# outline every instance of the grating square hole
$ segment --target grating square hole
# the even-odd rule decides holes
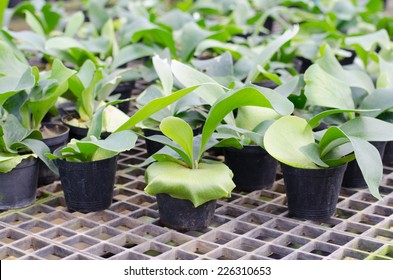
[[[393,242],[393,233],[392,231],[388,231],[383,229],[372,229],[369,235],[374,238],[382,241]]]
[[[239,220],[256,225],[261,225],[271,220],[272,218],[262,214],[263,213],[248,213]]]
[[[361,201],[370,203],[374,203],[378,201],[378,199],[373,196],[368,192],[360,192],[358,195],[354,196],[354,198],[356,197],[357,200],[361,200]]]
[[[33,220],[19,226],[19,228],[29,231],[32,233],[38,233],[43,231],[52,227],[52,225],[48,223],[41,221],[37,220]]]
[[[72,230],[78,233],[82,233],[87,231],[93,228],[98,226],[98,224],[90,221],[89,220],[79,219],[78,220],[74,220],[68,223],[63,225],[64,227]]]
[[[260,209],[257,210],[261,211],[275,215],[279,215],[287,211],[287,208],[281,206],[270,204],[262,206]]]
[[[209,228],[205,228],[207,229],[198,230],[194,230],[183,233],[185,234],[192,237],[200,237],[204,235],[212,229]]]
[[[334,259],[349,260],[362,260],[366,259],[369,255],[367,253],[355,250],[349,249],[345,249],[334,257],[336,258]]]
[[[165,229],[157,226],[151,225],[148,224],[133,230],[132,229],[132,233],[147,239],[151,239],[161,235],[167,232]]]
[[[112,220],[117,218],[118,216],[113,213],[107,212],[109,211],[104,210],[104,211],[95,212],[87,216],[87,218],[88,218],[99,223],[105,223]]]
[[[29,237],[24,239],[23,239],[13,244],[13,246],[17,248],[26,253],[32,253],[45,247],[49,245],[50,244],[39,239],[33,237]]]
[[[391,187],[381,186],[380,186],[379,190],[382,195],[388,195],[393,192],[393,189]]]
[[[98,241],[83,235],[79,235],[64,242],[62,243],[74,248],[78,250],[84,250],[98,243]]]
[[[327,257],[328,256],[340,248],[338,246],[326,243],[318,242],[311,242],[304,247],[303,246],[302,251],[308,252],[312,254],[318,255],[323,257]]]
[[[66,212],[55,212],[50,214],[49,214],[44,217],[44,220],[51,223],[52,224],[56,225],[60,225],[64,223],[73,219],[74,219],[74,216]]]
[[[222,207],[215,212],[220,215],[225,216],[232,219],[235,218],[237,218],[247,212],[243,210],[242,210],[229,206],[225,207]]]
[[[61,247],[57,246],[48,246],[50,247],[45,247],[45,248],[41,250],[36,252],[36,255],[45,259],[50,260],[57,260],[62,259],[73,254],[73,252]]]
[[[384,220],[382,217],[374,216],[375,215],[364,214],[360,214],[351,219],[351,221],[356,222],[361,224],[370,225],[372,226],[377,224]]]
[[[353,223],[347,222],[348,223],[341,224],[336,227],[336,229],[339,229],[349,233],[355,234],[359,235],[370,229],[370,227],[362,224]]]
[[[131,198],[128,200],[127,201],[132,203],[136,205],[138,205],[144,207],[148,207],[152,204],[156,203],[156,201],[155,197],[141,194],[136,196],[135,196]]]
[[[156,238],[155,240],[158,242],[164,243],[165,245],[175,247],[179,246],[192,240],[192,238],[186,235],[178,233],[178,232],[171,231]]]
[[[314,239],[318,237],[324,233],[326,231],[321,229],[308,226],[300,225],[290,232],[293,234],[300,235],[298,236],[306,237],[312,239]]]
[[[255,255],[256,254],[268,257],[269,259],[273,259],[277,260],[285,258],[287,256],[293,252],[294,252],[294,250],[287,248],[279,246],[271,245],[270,245],[262,247],[260,250],[255,251]]]
[[[357,239],[349,245],[349,247],[357,250],[366,252],[371,253],[375,252],[376,251],[381,247],[383,246],[383,244],[368,240],[362,239]]]
[[[198,258],[198,255],[191,254],[187,252],[181,250],[177,250],[164,255],[163,253],[162,258],[162,259],[169,260],[192,260]],[[160,259],[161,257],[161,256],[159,257]]]
[[[127,251],[117,254],[110,259],[117,260],[149,260],[150,258],[140,253],[138,253],[130,251]]]
[[[8,215],[0,218],[0,222],[1,221],[10,225],[16,226],[21,224],[29,220],[31,220],[31,216],[30,218],[29,216],[17,213],[13,213],[15,214]]]
[[[336,209],[334,216],[335,217],[340,219],[344,219],[344,220],[348,219],[356,214],[356,212],[354,211],[348,210],[337,208]]]
[[[139,221],[131,219],[132,218],[121,218],[119,219],[112,221],[114,222],[109,223],[110,226],[122,231],[128,231],[133,229],[139,226],[144,223]]]
[[[110,210],[117,213],[117,214],[128,215],[135,211],[135,210],[139,209],[139,208],[133,205],[124,202],[120,202],[112,205],[109,209]]]
[[[51,229],[42,233],[41,232],[41,236],[56,242],[60,242],[76,234],[72,233],[74,232],[61,228],[56,228],[58,227]]]
[[[97,245],[89,248],[85,251],[100,258],[105,259],[111,259],[116,255],[125,251],[121,248],[109,244],[103,243],[101,243]]]
[[[113,197],[113,201],[125,201],[136,194],[134,191],[132,191],[125,189],[115,189],[114,192]]]
[[[254,250],[261,248],[265,243],[260,241],[247,238],[241,238],[234,240],[229,243],[228,244],[229,247],[249,253],[250,252],[256,251]]]
[[[274,219],[270,221],[265,225],[265,226],[271,229],[277,230],[278,231],[287,232],[296,227],[298,225],[295,223],[284,220],[278,219]]]
[[[187,252],[188,252],[199,255],[204,255],[217,248],[218,248],[218,245],[209,243],[203,241],[197,240],[192,241],[192,242],[181,246],[181,249]]]
[[[248,237],[263,241],[267,242],[271,242],[272,241],[278,237],[281,236],[282,233],[272,230],[264,228],[258,228],[252,231],[245,235]]]
[[[283,247],[292,248],[290,249],[295,249],[295,250],[300,248],[309,242],[310,240],[298,236],[290,235],[285,235],[275,241],[274,243]]]
[[[231,220],[227,218],[221,216],[215,215],[213,218],[212,222],[209,227],[214,228],[216,228],[220,226],[229,222]]]
[[[129,249],[133,248],[138,245],[143,243],[146,241],[145,239],[135,235],[129,234],[122,234],[111,239],[110,242],[121,247],[126,248],[124,249]]]
[[[380,228],[384,228],[385,229],[393,232],[393,220],[384,220],[384,222],[379,225]]]
[[[134,251],[136,252],[143,253],[141,254],[148,256],[146,257],[152,258],[157,257],[166,252],[171,250],[171,247],[167,246],[163,244],[155,243],[151,242],[141,244],[134,248]]]
[[[281,196],[281,195],[271,192],[270,192],[266,190],[263,190],[258,193],[258,195],[254,198],[256,198],[262,201],[266,202],[270,202],[277,198]]]
[[[120,231],[107,227],[103,226],[101,226],[93,229],[86,233],[88,235],[100,240],[104,241],[109,239],[121,233],[120,232]]]
[[[353,240],[353,237],[335,232],[328,232],[328,233],[320,237],[319,240],[324,241],[324,242],[337,245],[342,246],[346,244],[350,241]]]
[[[371,213],[381,216],[388,217],[392,215],[393,215],[393,208],[384,207],[380,206],[376,205],[378,206],[373,206],[370,210]]]
[[[138,211],[131,214],[130,217],[135,219],[144,223],[152,223],[158,220],[159,216],[159,214],[158,213],[151,210],[144,209],[139,211]]]
[[[320,256],[307,253],[301,252],[296,252],[294,256],[293,255],[293,259],[298,260],[321,260],[324,259]]]
[[[35,205],[35,206],[28,208],[21,213],[24,213],[34,217],[35,218],[43,218],[46,214],[54,212],[53,211],[53,209],[49,207],[42,205]]]
[[[311,221],[312,224],[314,224],[322,226],[328,228],[332,228],[342,223],[342,220],[334,218],[331,218],[322,222],[316,221]]]
[[[222,227],[223,230],[231,232],[237,234],[242,235],[256,228],[255,226],[250,224],[236,221],[234,221],[232,222],[227,224]]]
[[[246,255],[246,253],[240,251],[227,248],[221,248],[207,255],[210,257],[219,260],[236,260],[241,258]]]
[[[382,203],[385,205],[389,207],[392,207],[393,209],[393,198],[389,198],[387,199]]]
[[[14,249],[6,247],[1,247],[0,250],[0,260],[16,260],[24,256],[24,253]]]
[[[238,237],[238,236],[235,235],[227,232],[221,231],[213,231],[203,237],[203,241],[204,240],[221,245],[223,245],[234,239]]]
[[[353,189],[342,187],[340,190],[339,196],[344,197],[350,197],[356,193],[357,191]]]
[[[145,184],[144,179],[143,175],[139,175],[136,181],[134,178],[134,180],[123,186],[124,187],[128,187],[126,188],[132,190],[133,193],[136,193],[138,191],[144,191],[144,190],[146,186],[146,182]],[[131,175],[130,177],[132,178]],[[128,180],[130,180],[129,178]]]
[[[68,209],[66,204],[65,199],[64,197],[58,197],[43,203],[46,205],[56,209],[57,210],[61,210],[66,211]]]
[[[265,203],[259,200],[256,200],[246,197],[247,198],[243,198],[235,202],[235,204],[236,204],[249,209],[254,209],[258,207],[263,204]]]
[[[365,202],[360,201],[348,200],[350,201],[346,201],[346,203],[342,205],[342,206],[347,208],[351,210],[360,211],[361,211],[370,206],[370,204]]]

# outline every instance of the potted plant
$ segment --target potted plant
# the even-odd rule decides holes
[[[101,133],[101,120],[98,120],[90,130],[86,138],[82,140],[72,139],[65,148],[60,148],[52,154],[46,154],[47,157],[55,161],[59,169],[60,178],[67,206],[71,210],[79,211],[84,213],[103,210],[107,208],[111,205],[116,171],[118,154],[133,148],[137,139],[136,134],[127,130],[111,134],[106,139],[102,140],[97,139]]]
[[[38,175],[38,171],[39,163],[37,157],[44,161],[54,172],[57,168],[43,155],[50,150],[43,142],[39,140],[42,137],[40,132],[36,130],[29,130],[23,127],[14,115],[5,113],[0,120],[0,209],[11,209],[24,207],[33,203],[36,198],[36,194]]]
[[[269,154],[281,162],[287,194],[289,214],[301,218],[315,220],[321,220],[328,219],[334,212],[345,169],[346,163],[356,159],[365,180],[372,195],[379,199],[382,198],[378,191],[383,173],[382,163],[378,150],[367,141],[387,141],[393,137],[391,124],[377,119],[366,117],[359,117],[352,119],[340,126],[333,126],[314,134],[312,129],[319,125],[320,120],[329,115],[352,110],[343,110],[333,109],[319,114],[308,121],[296,116],[288,116],[281,118],[272,124],[265,133],[264,144]]]
[[[231,191],[235,186],[232,180],[232,171],[223,163],[203,159],[204,152],[213,146],[222,145],[239,147],[239,141],[230,137],[218,141],[213,135],[216,128],[231,111],[241,106],[259,106],[274,109],[279,115],[289,115],[294,108],[290,102],[283,102],[279,95],[264,91],[260,91],[254,87],[247,86],[229,92],[217,100],[212,107],[206,119],[201,135],[193,137],[192,129],[184,120],[171,116],[164,119],[159,126],[166,137],[157,135],[148,138],[162,143],[171,149],[164,148],[152,156],[157,161],[148,166],[145,175],[147,185],[145,191],[150,194],[157,195],[161,223],[167,226],[179,230],[193,230],[202,229],[208,226],[214,213],[215,200],[231,196]],[[172,215],[176,209],[178,215]]]

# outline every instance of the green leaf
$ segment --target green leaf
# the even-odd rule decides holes
[[[385,111],[390,110],[393,106],[393,90],[391,89],[377,89],[371,94],[365,97],[360,105],[361,110],[362,109],[370,109],[370,111],[362,112],[361,113],[362,116],[376,117]]]
[[[305,94],[312,105],[326,107],[344,109],[354,109],[355,107],[352,97],[351,89],[350,89],[349,85],[326,72],[318,64],[314,64],[307,69],[304,76],[304,79],[306,83]]]
[[[304,155],[305,155],[313,162],[317,165],[321,167],[329,167],[328,163],[327,165],[321,158],[320,155],[320,148],[318,144],[316,143],[311,143],[307,145],[306,146],[300,147],[300,151],[302,151]]]
[[[257,77],[259,72],[257,67],[259,66],[263,67],[271,58],[284,44],[290,40],[297,34],[299,30],[299,26],[295,25],[291,30],[286,31],[280,36],[268,44],[258,55],[255,59],[255,63],[248,75],[245,83],[254,81],[256,77]]]
[[[154,55],[154,50],[148,46],[141,44],[131,44],[133,45],[128,45],[120,50],[119,52],[114,58],[111,68],[113,70],[124,64],[144,57],[148,57]]]
[[[41,140],[31,139],[25,139],[19,143],[23,144],[25,146],[41,159],[48,167],[51,170],[57,174],[58,174],[58,170],[53,161],[50,160],[44,155],[50,152],[49,148]]]
[[[367,117],[357,117],[347,122],[340,126],[340,129],[348,136],[354,137],[368,141],[393,141],[393,124],[378,119]]]
[[[251,131],[255,129],[261,122],[268,120],[273,120],[277,119],[282,116],[272,109],[268,108],[251,106],[244,106],[239,108],[238,107],[238,112],[236,118],[236,126]]]
[[[322,119],[331,115],[343,113],[354,112],[361,112],[364,110],[350,109],[330,109],[332,110],[327,110],[320,113],[311,118],[308,122],[308,123],[312,128],[316,128],[320,123],[320,122]]]
[[[278,113],[282,115],[287,115],[293,113],[293,105],[290,101],[269,89],[254,86],[250,86],[237,90],[231,92],[221,98],[212,106],[206,119],[202,132],[202,141],[199,153],[199,159],[201,156],[205,147],[216,128],[222,121],[226,115],[235,109],[244,106],[256,106],[274,109]]]
[[[379,58],[380,74],[377,80],[377,88],[393,88],[393,63],[386,61],[380,56],[378,56]]]
[[[0,2],[0,28],[3,27],[4,15],[6,10],[8,6],[8,0],[5,0]]]
[[[304,119],[294,116],[284,116],[272,124],[265,133],[264,142],[265,148],[270,155],[279,161],[288,165],[301,168],[317,169],[319,167],[302,152],[301,148],[316,142],[313,136],[312,129]]]
[[[54,37],[47,40],[45,44],[45,48],[48,50],[68,50],[74,48],[85,50],[85,47],[78,41],[77,40],[70,37],[60,36],[56,37]]]
[[[97,2],[93,1],[89,1],[87,8],[87,12],[91,22],[92,22],[95,27],[97,31],[100,31],[101,29],[108,20],[110,18],[108,13],[103,4],[102,5]]]
[[[138,110],[134,115],[129,118],[129,120],[119,127],[116,131],[120,131],[130,129],[140,122],[148,118],[155,113],[159,111],[176,101],[198,88],[201,85],[196,85],[191,87],[185,88],[175,92],[168,96],[162,97],[151,101]]]
[[[171,68],[167,60],[162,59],[158,56],[154,56],[152,60],[153,60],[153,62],[154,68],[161,82],[164,91],[164,95],[169,95],[172,93],[173,83],[173,76],[171,70]]]
[[[69,16],[68,22],[66,26],[65,32],[64,34],[68,37],[74,37],[78,32],[82,26],[85,20],[84,14],[80,11],[79,11],[75,13],[70,17]]]
[[[164,134],[166,136],[171,139],[180,146],[184,150],[188,157],[188,161],[190,168],[194,168],[193,149],[193,131],[189,124],[183,120],[179,118],[170,116],[162,120],[160,125],[160,129]]]
[[[390,49],[390,39],[388,34],[386,30],[382,29],[375,32],[363,35],[357,36],[349,36],[344,39],[344,43],[349,46],[356,45],[360,46],[361,47],[368,52],[373,51],[375,48],[377,44],[381,47],[385,49]]]
[[[190,23],[185,24],[183,28],[181,30],[181,36],[180,40],[181,48],[181,57],[182,61],[189,61],[192,57],[195,49],[201,41],[205,39],[214,34],[213,32],[206,30],[203,29],[193,22],[188,22]]]
[[[36,157],[36,155],[32,154],[19,155],[17,154],[0,153],[0,173],[7,173],[13,170],[16,166],[22,162],[22,160],[26,159],[30,157]]]
[[[248,48],[244,46],[236,44],[226,43],[215,40],[209,39],[202,41],[197,47],[195,51],[196,54],[200,54],[209,49],[220,49],[220,50],[229,52],[236,59],[238,59],[243,56],[252,57],[256,55],[253,51]]]
[[[231,196],[231,191],[236,187],[232,180],[233,174],[229,168],[222,163],[216,162],[200,163],[198,169],[190,169],[176,163],[167,161],[165,162],[155,162],[148,167],[145,174],[147,185],[144,191],[151,195],[163,193],[167,194],[175,198],[190,200],[196,208],[208,201],[223,198],[227,198]]]
[[[31,13],[30,11],[26,10],[25,13],[26,17],[26,21],[27,23],[34,32],[40,35],[44,36],[46,35],[44,29],[44,28],[41,23],[36,17],[36,16]]]

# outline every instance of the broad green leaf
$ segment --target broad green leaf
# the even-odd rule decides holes
[[[340,126],[340,129],[348,136],[354,137],[368,141],[393,141],[393,124],[377,119],[369,117],[357,117],[347,122]]]
[[[0,153],[0,173],[7,173],[13,170],[16,166],[22,162],[22,160],[26,159],[30,157],[36,157],[36,155],[34,154],[24,154],[26,155],[10,154]]]
[[[275,88],[275,91],[282,95],[282,96],[287,97],[292,94],[296,95],[300,95],[301,91],[301,88],[304,87],[304,79],[299,76],[294,76],[284,83]]]
[[[8,32],[13,38],[19,42],[18,47],[19,49],[24,50],[29,50],[38,51],[44,53],[46,53],[45,45],[46,41],[45,37],[41,35],[35,33],[31,31],[22,31],[16,32],[8,31]]]
[[[191,62],[194,67],[199,71],[204,73],[214,79],[217,79],[217,77],[229,77],[233,78],[234,75],[233,58],[230,53],[226,52],[226,53],[210,59],[200,60],[192,60]]]
[[[384,28],[373,33],[357,36],[349,36],[344,39],[344,43],[349,46],[355,45],[359,45],[360,46],[365,50],[369,52],[373,50],[376,46],[377,44],[383,48],[386,49],[390,49],[390,41],[389,36],[386,30]]]
[[[200,42],[195,51],[196,54],[200,54],[204,51],[210,49],[219,49],[223,51],[230,52],[235,59],[239,59],[240,57],[245,56],[252,57],[256,55],[253,51],[248,48],[244,46],[235,44],[221,42],[216,40],[208,39],[201,42]]]
[[[116,36],[113,21],[111,18],[103,25],[101,35],[106,37],[107,40],[108,38],[109,44],[109,49],[105,51],[109,54],[107,55],[112,54],[113,57],[117,56],[117,55],[119,51],[119,47]]]
[[[211,108],[204,124],[202,132],[202,141],[199,153],[199,159],[201,156],[205,147],[216,128],[220,124],[227,114],[231,112],[235,109],[244,106],[256,106],[274,109],[278,113],[282,115],[287,115],[293,113],[293,105],[290,101],[271,90],[266,88],[256,87],[243,87],[245,88],[233,91],[220,98]]]
[[[183,28],[181,30],[181,36],[180,40],[181,48],[181,57],[182,61],[187,61],[191,59],[193,55],[193,53],[195,49],[201,41],[205,39],[214,34],[213,32],[206,30],[203,29],[193,22],[188,22],[190,23],[185,24]]]
[[[116,107],[111,105],[110,105],[105,108],[105,109],[103,113],[103,130],[109,132],[113,132],[115,131],[123,124],[129,119],[129,116]]]
[[[174,30],[178,30],[180,29],[188,23],[194,20],[190,13],[183,12],[177,9],[173,9],[165,13],[156,20],[156,22],[163,24],[164,24],[170,27]]]
[[[145,174],[145,179],[148,184],[145,189],[147,193],[152,195],[161,193],[165,193],[175,198],[190,200],[196,208],[208,201],[223,198],[227,198],[231,196],[231,191],[236,187],[232,180],[233,174],[229,168],[222,163],[216,162],[200,163],[198,169],[190,169],[176,163],[167,161],[165,162],[155,162],[148,167]]]
[[[376,117],[385,111],[391,109],[393,106],[393,89],[378,89],[371,94],[365,97],[360,105],[361,110],[362,109],[370,109],[370,111],[362,112],[361,113],[362,116]],[[377,109],[379,110],[374,110]]]
[[[173,83],[173,77],[169,63],[169,61],[162,59],[158,56],[154,56],[152,60],[153,60],[153,62],[154,68],[161,82],[164,91],[164,95],[166,96],[171,94],[172,93]]]
[[[33,139],[25,139],[20,142],[20,143],[27,147],[30,150],[36,155],[47,165],[49,169],[58,174],[58,170],[55,164],[44,155],[50,152],[50,151],[48,147],[41,140]]]
[[[60,20],[62,16],[63,15],[58,12],[57,12],[51,4],[48,3],[43,6],[41,10],[42,14],[41,19],[43,28],[44,28],[46,34],[50,34],[57,27]]]
[[[246,106],[238,108],[238,112],[236,118],[236,126],[247,130],[252,131],[262,122],[268,120],[273,120],[277,119],[281,117],[277,112],[270,108],[259,107],[251,106]]]
[[[78,41],[70,37],[62,36],[57,36],[59,37],[54,37],[47,40],[45,44],[45,49],[50,50],[54,49],[57,50],[68,50],[74,48],[75,48],[83,50],[86,48]]]
[[[265,133],[264,142],[265,148],[270,155],[283,163],[294,167],[303,168],[316,169],[319,167],[302,152],[301,148],[315,142],[312,131],[312,129],[304,119],[294,116],[284,116],[272,124]]]
[[[316,128],[320,123],[321,120],[331,115],[343,113],[360,112],[364,111],[363,110],[351,109],[330,109],[332,110],[327,110],[320,113],[311,118],[308,122],[308,123],[312,128]]]
[[[44,36],[46,35],[43,27],[41,23],[36,17],[36,16],[31,13],[30,11],[26,10],[25,13],[26,17],[26,21],[27,23],[34,32],[40,35]]]
[[[342,67],[329,46],[326,44],[322,46],[322,50],[323,56],[315,62],[326,72],[326,73],[340,81],[350,87],[361,88],[368,92],[369,94],[373,92],[375,88],[373,83],[370,77],[364,72],[360,70],[347,70]]]
[[[68,22],[66,26],[65,32],[64,34],[68,37],[74,37],[78,32],[82,26],[85,20],[84,14],[80,11],[79,11],[75,13],[70,17],[69,16]]]
[[[318,144],[316,143],[311,143],[307,145],[306,146],[300,147],[300,151],[302,151],[304,155],[305,155],[313,162],[317,165],[321,167],[326,167],[324,168],[330,167],[321,159],[320,154],[320,148]]]
[[[354,109],[355,107],[354,103],[353,103],[351,90],[349,85],[331,75],[322,69],[318,64],[314,64],[308,68],[304,75],[304,79],[306,83],[305,90],[305,94],[312,105],[326,107],[344,109]]]
[[[188,124],[183,120],[179,118],[175,117],[167,117],[161,121],[160,128],[164,135],[171,139],[180,146],[184,150],[188,157],[191,164],[190,168],[194,168],[193,149],[193,131],[189,124]]]
[[[111,65],[111,69],[113,70],[128,62],[145,57],[148,57],[154,55],[154,50],[148,46],[141,44],[131,44],[133,45],[128,45],[120,50],[118,54],[114,57],[113,62]]]
[[[386,61],[380,56],[378,56],[379,58],[380,74],[377,80],[377,88],[393,88],[393,63]]]
[[[108,13],[104,6],[104,3],[100,4],[97,2],[93,1],[89,1],[87,8],[87,12],[90,20],[93,24],[98,32],[99,32],[104,25],[109,19],[110,18]]]
[[[258,66],[262,66],[263,67],[271,58],[284,44],[290,40],[297,34],[299,30],[299,26],[295,25],[292,29],[286,31],[280,36],[273,41],[268,44],[258,55],[255,59],[255,63],[253,67],[250,71],[247,77],[246,82],[252,82],[257,76],[259,72],[257,68]]]
[[[140,122],[148,118],[153,114],[161,110],[176,101],[185,96],[199,87],[201,85],[197,85],[185,88],[181,90],[177,91],[172,94],[168,96],[162,97],[151,101],[141,108],[123,124],[115,131],[120,131],[130,129]]]

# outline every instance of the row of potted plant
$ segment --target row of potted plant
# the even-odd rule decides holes
[[[390,65],[391,43],[387,32],[383,30],[365,35],[344,37],[347,46],[354,46],[358,55],[357,63],[344,68],[339,61],[340,53],[335,53],[329,45],[321,44],[312,64],[303,75],[291,75],[286,66],[275,67],[273,62],[276,56],[284,53],[285,46],[292,45],[299,33],[299,27],[295,26],[278,35],[273,35],[258,53],[244,48],[233,49],[236,44],[221,45],[208,40],[194,47],[204,49],[203,45],[230,51],[208,60],[194,60],[192,66],[178,60],[170,46],[163,52],[151,48],[141,56],[136,53],[140,43],[128,44],[126,53],[136,57],[152,56],[152,72],[159,82],[147,88],[138,98],[138,110],[130,117],[113,107],[120,102],[110,97],[129,70],[117,69],[120,64],[130,60],[118,59],[110,73],[99,63],[100,57],[88,52],[76,40],[69,46],[70,38],[65,39],[60,36],[48,39],[42,54],[49,55],[47,49],[62,48],[51,62],[49,70],[40,72],[37,68],[29,66],[23,53],[14,44],[13,40],[24,36],[4,30],[1,42],[0,79],[5,86],[0,93],[2,150],[1,175],[7,176],[22,166],[21,161],[39,156],[55,173],[58,166],[67,204],[70,209],[85,212],[105,209],[110,206],[116,168],[116,158],[119,153],[133,148],[138,135],[129,129],[159,127],[161,135],[145,135],[145,139],[164,144],[146,162],[146,192],[156,196],[162,223],[179,230],[199,229],[207,226],[214,212],[214,200],[229,196],[235,185],[248,191],[272,185],[275,177],[277,161],[281,162],[288,198],[289,214],[308,219],[325,219],[333,215],[346,164],[356,159],[361,178],[374,196],[381,198],[378,189],[382,176],[382,163],[380,154],[370,142],[393,141],[392,124],[375,118],[388,115],[392,106]],[[40,141],[43,118],[53,107],[60,96],[72,95],[78,115],[78,126],[85,128],[85,134],[71,141],[63,148],[50,150]],[[213,147],[225,147],[225,163],[204,159],[205,152]],[[111,33],[113,23],[107,19],[101,23],[102,32],[107,32],[112,50],[116,48],[116,36]],[[240,150],[250,153],[238,171],[233,160]],[[261,77],[275,82],[269,88],[255,85]],[[81,16],[74,15],[73,26],[68,25],[66,30],[76,30],[82,26],[76,19]],[[168,205],[188,209],[175,212],[183,214],[174,217]],[[30,191],[30,200],[12,207],[24,206],[34,201],[34,192]],[[70,55],[76,55],[72,59],[75,69],[63,65],[70,62]],[[241,180],[241,174],[252,170],[245,176],[252,177],[247,181]],[[325,196],[321,194],[324,189],[335,191]],[[307,210],[297,208],[307,206],[307,202],[314,202]],[[256,158],[257,163],[250,163],[250,154]],[[93,12],[96,3],[91,1],[90,11]],[[249,65],[238,72],[242,63]],[[249,57],[258,54],[251,64]],[[264,178],[255,178],[256,174],[262,174]],[[68,141],[62,140],[55,148]],[[113,52],[113,62],[118,57]],[[202,222],[201,215],[208,218]],[[314,183],[315,178],[323,181]],[[313,132],[317,127],[323,130]]]

